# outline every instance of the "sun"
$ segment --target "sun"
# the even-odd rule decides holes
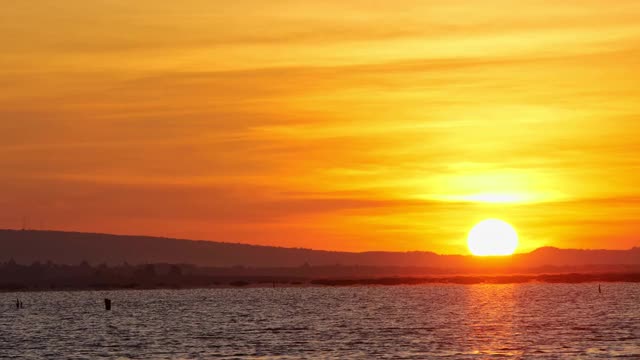
[[[514,228],[506,222],[496,219],[487,219],[475,225],[468,234],[468,246],[471,253],[477,256],[501,256],[512,255],[515,251],[518,245],[518,236]]]

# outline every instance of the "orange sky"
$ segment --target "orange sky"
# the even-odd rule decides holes
[[[0,13],[0,228],[19,228],[25,214],[33,228],[143,234],[338,250],[430,250],[442,253],[467,253],[466,234],[473,224],[487,217],[498,217],[515,225],[521,239],[520,253],[541,246],[625,249],[640,243],[636,225],[640,210],[640,1],[524,1],[496,1],[250,1],[138,1],[34,0],[7,4]]]

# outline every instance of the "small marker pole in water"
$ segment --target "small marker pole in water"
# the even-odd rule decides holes
[[[602,292],[601,287],[600,283],[598,288],[600,295]]]
[[[111,309],[111,300],[107,298],[105,298],[104,301],[105,305],[105,309],[106,311],[110,311]]]
[[[16,309],[20,309],[20,303],[19,299],[16,299]]]

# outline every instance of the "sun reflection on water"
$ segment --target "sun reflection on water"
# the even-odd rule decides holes
[[[515,296],[515,284],[483,284],[470,286],[466,289],[465,310],[470,319],[482,319],[482,321],[475,321],[467,325],[467,336],[472,344],[477,344],[474,348],[469,350],[469,354],[478,355],[484,355],[488,358],[495,356],[523,356],[523,351],[514,347],[507,339],[513,339],[517,329],[514,319],[514,308],[518,305]]]

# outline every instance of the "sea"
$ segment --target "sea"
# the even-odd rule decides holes
[[[321,287],[231,288],[183,290],[134,290],[0,293],[0,359],[365,359],[640,359],[640,283],[603,283],[599,292],[597,283],[569,284],[524,283],[511,284]],[[104,298],[112,299],[112,311],[105,311]],[[24,309],[16,309],[16,299],[22,301]]]

